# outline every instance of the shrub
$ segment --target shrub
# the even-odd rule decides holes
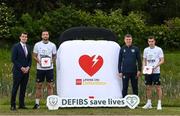
[[[178,18],[173,19],[165,22],[167,23],[163,25],[156,25],[152,26],[146,25],[144,20],[146,20],[142,18],[145,17],[140,13],[136,13],[132,12],[128,15],[126,16],[122,15],[122,11],[119,9],[114,11],[110,11],[110,13],[106,13],[106,12],[100,10],[96,10],[93,14],[89,12],[81,11],[83,10],[78,10],[70,6],[66,7],[67,6],[63,6],[60,8],[50,12],[46,12],[40,19],[34,19],[28,14],[23,14],[20,19],[16,24],[11,31],[12,38],[16,39],[20,31],[27,31],[29,34],[29,41],[31,44],[36,42],[40,40],[41,30],[46,29],[50,31],[50,39],[55,42],[58,43],[58,39],[57,39],[61,34],[64,31],[69,28],[79,26],[80,26],[103,27],[109,29],[115,33],[118,37],[118,43],[123,46],[124,42],[123,41],[124,35],[128,33],[133,35],[134,40],[134,44],[142,48],[146,47],[147,45],[146,39],[150,36],[155,36],[157,40],[157,42],[159,46],[165,48],[163,49],[176,48],[180,49],[180,19]]]
[[[165,21],[165,22],[167,26],[170,31],[168,38],[169,37],[168,47],[172,47],[178,49],[180,48],[180,18],[175,18],[168,21]]]
[[[13,13],[13,10],[8,7],[7,7],[5,3],[0,3],[0,40],[6,39],[10,37],[11,36],[10,32],[11,26],[13,26],[15,18],[14,20],[15,15],[14,17]]]
[[[40,37],[37,35],[39,35],[38,31],[39,33],[39,29],[40,27],[37,20],[33,20],[33,18],[27,13],[25,14],[23,14],[20,19],[16,24],[11,30],[11,35],[13,39],[17,41],[18,37],[19,39],[19,34],[22,32],[27,32],[28,34],[29,42],[32,43],[38,40]]]

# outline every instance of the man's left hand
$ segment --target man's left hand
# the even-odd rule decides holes
[[[26,68],[25,73],[28,73],[30,68],[29,66],[25,68],[25,70]]]
[[[141,73],[142,72],[138,71],[136,76],[137,76],[138,79],[141,75]]]

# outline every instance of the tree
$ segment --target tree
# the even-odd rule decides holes
[[[59,7],[60,0],[3,0],[8,6],[12,7],[12,8],[15,12],[16,18],[18,18],[22,16],[20,15],[27,13],[31,15],[32,17],[33,15],[33,18],[37,19],[41,17],[45,12],[50,11],[57,8],[58,7]]]
[[[6,38],[10,37],[11,33],[10,35],[10,29],[14,22],[14,17],[12,9],[8,8],[5,3],[1,3],[0,6],[0,40],[6,39]]]
[[[94,12],[94,9],[97,9],[109,12],[112,10],[110,9],[122,9],[122,12],[124,15],[128,15],[131,11],[137,11],[142,13],[146,15],[146,17],[149,17],[147,21],[148,23],[153,24],[159,24],[164,23],[165,19],[166,20],[172,19],[170,18],[180,17],[180,0],[92,0],[61,0],[62,3],[66,5],[67,5],[71,4],[80,9],[86,10],[87,11]]]
[[[151,17],[149,21],[149,23],[153,23],[154,25],[154,23],[159,24],[164,23],[165,20],[168,20],[175,17],[180,17],[180,1],[178,0],[148,0],[147,5],[146,3],[145,11],[149,13]]]

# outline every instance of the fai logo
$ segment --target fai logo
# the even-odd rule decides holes
[[[102,67],[103,63],[103,59],[100,55],[96,56],[98,55],[94,55],[91,57],[87,55],[82,55],[79,59],[79,64],[82,69],[90,76],[92,77],[96,72],[98,72],[101,67]]]
[[[47,106],[49,110],[55,110],[59,108],[59,104],[60,100],[59,102],[59,97],[55,95],[51,95],[47,97]]]
[[[136,49],[131,49],[131,53],[132,51],[134,54],[135,50]]]
[[[58,98],[56,97],[50,97],[49,100],[50,105],[55,106],[57,104],[58,100]]]
[[[128,95],[126,96],[125,97],[126,105],[131,109],[133,109],[138,106],[138,105],[140,102],[140,100],[138,96],[136,95]]]

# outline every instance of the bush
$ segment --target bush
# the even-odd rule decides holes
[[[130,14],[126,16],[122,15],[122,11],[120,9],[107,13],[96,9],[94,14],[80,10],[78,10],[70,6],[66,7],[67,6],[62,6],[62,7],[53,11],[45,13],[40,19],[34,19],[28,14],[23,14],[20,19],[13,28],[11,32],[12,38],[17,38],[19,32],[23,31],[27,31],[29,34],[29,42],[32,44],[40,40],[41,30],[46,29],[50,31],[50,39],[55,42],[58,43],[58,38],[62,32],[69,28],[79,26],[80,26],[103,27],[109,29],[115,33],[118,37],[118,44],[123,45],[123,41],[124,35],[128,33],[132,34],[132,35],[134,39],[134,44],[142,48],[146,47],[147,45],[146,39],[150,36],[154,36],[158,39],[157,40],[159,46],[165,48],[163,49],[176,48],[180,49],[180,32],[180,25],[180,19],[178,18],[173,19],[165,22],[167,23],[163,25],[158,25],[150,26],[146,25],[143,18],[144,17],[142,14],[138,13],[131,12]]]
[[[27,32],[28,34],[28,35],[29,40],[27,40],[31,43],[35,42],[39,39],[40,41],[40,37],[37,35],[41,35],[37,32],[39,32],[39,28],[40,28],[38,21],[39,20],[33,20],[33,18],[27,13],[25,14],[23,14],[20,19],[16,24],[11,30],[12,38],[14,38],[14,40],[20,39],[19,38],[19,34],[22,32]]]
[[[180,46],[180,18],[175,18],[168,21],[165,21],[168,28],[170,30],[169,37],[168,47],[172,47],[173,45],[173,48],[178,48],[179,50]]]
[[[6,39],[10,37],[11,36],[10,31],[11,27],[14,23],[14,18],[15,16],[13,14],[12,8],[11,10],[10,8],[5,5],[7,4],[1,3],[0,6],[0,40]]]
[[[17,38],[18,34],[23,31],[25,31],[29,33],[29,41],[32,45],[33,44],[38,41],[41,40],[41,31],[46,29],[47,30],[50,32],[50,39],[53,41],[57,41],[57,39],[60,35],[62,32],[71,27],[78,26],[82,25],[81,24],[81,21],[79,21],[78,13],[79,12],[74,9],[70,7],[63,7],[61,8],[51,12],[45,13],[40,19],[36,20],[31,17],[28,13],[22,15],[20,19],[16,25],[11,31],[12,32],[12,36],[14,39]]]
[[[144,31],[143,38],[145,38],[145,42],[147,43],[148,36],[154,36],[156,39],[156,44],[161,47],[164,48],[169,47],[167,46],[168,44],[169,37],[168,36],[169,30],[166,25],[162,25],[160,26],[146,26],[146,27]]]

